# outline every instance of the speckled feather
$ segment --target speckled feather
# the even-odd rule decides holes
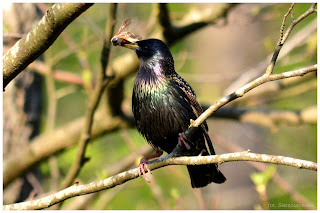
[[[152,146],[159,147],[168,153],[170,153],[178,143],[178,134],[184,132],[188,127],[190,123],[190,119],[194,120],[202,113],[202,109],[196,99],[196,95],[188,83],[174,71],[174,62],[171,54],[168,48],[162,41],[154,39],[149,39],[137,42],[140,48],[136,52],[140,60],[140,67],[135,80],[132,99],[132,107],[138,130]],[[202,187],[211,182],[221,183],[225,181],[225,177],[218,169],[216,164],[209,165],[187,166],[191,179],[192,187]],[[183,155],[196,156],[202,152],[203,155],[208,155],[204,135],[208,129],[207,125],[204,121],[204,128],[199,128],[191,139],[191,149]],[[207,141],[211,154],[215,154],[211,141]]]

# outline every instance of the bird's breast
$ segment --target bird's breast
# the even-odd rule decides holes
[[[152,144],[160,147],[166,151],[171,149],[176,145],[178,133],[184,131],[188,126],[191,116],[191,110],[184,97],[175,89],[177,88],[171,86],[169,81],[153,81],[143,80],[136,78],[133,92],[132,103],[133,112],[135,117],[137,127],[140,133]]]

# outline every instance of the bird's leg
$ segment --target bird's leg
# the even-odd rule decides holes
[[[150,182],[147,177],[145,173],[145,169],[147,169],[147,170],[151,175],[151,170],[148,168],[147,163],[149,162],[148,160],[159,157],[163,154],[163,150],[161,150],[158,146],[156,152],[156,153],[152,155],[145,157],[147,158],[143,158],[140,160],[139,169],[139,176],[141,176],[141,174],[142,174],[146,181]]]
[[[202,156],[204,152],[205,153],[207,151],[203,149],[198,156]]]
[[[179,145],[183,146],[182,145],[182,144],[189,150],[191,148],[189,144],[185,141],[187,141],[187,139],[183,131],[182,133],[177,134],[179,135],[178,140]]]
[[[150,174],[151,174],[151,172],[147,165],[148,160],[146,158],[142,158],[140,161],[139,168],[139,175],[140,177],[142,173],[143,175],[143,176],[147,182],[148,180],[149,184],[150,182],[145,173],[145,167]]]

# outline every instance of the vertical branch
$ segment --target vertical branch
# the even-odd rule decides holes
[[[279,55],[281,49],[283,45],[287,39],[295,25],[311,14],[317,10],[315,8],[317,4],[315,3],[313,3],[309,9],[304,13],[296,19],[295,20],[292,13],[291,13],[295,3],[293,3],[286,14],[285,13],[284,17],[280,30],[280,37],[270,63],[266,70],[266,75],[270,75],[272,73]],[[291,23],[285,33],[286,34],[283,34],[285,23],[285,22],[287,18],[290,13],[292,14],[292,19]]]
[[[47,127],[48,131],[53,131],[55,127],[56,115],[57,101],[55,88],[54,81],[54,75],[53,73],[51,59],[50,61],[51,56],[50,52],[46,52],[46,54],[44,54],[45,62],[48,66],[48,70],[46,74],[46,84],[48,101],[47,122]],[[49,159],[49,163],[51,175],[51,190],[54,191],[58,189],[59,171],[56,157],[52,155]]]
[[[62,32],[61,36],[65,43],[69,46],[72,51],[74,51],[79,63],[83,70],[83,74],[87,74],[84,76],[91,76],[92,74],[93,73],[89,71],[91,70],[87,57],[87,53],[84,49],[84,51],[80,51],[80,49],[77,45],[67,33],[63,32]],[[92,87],[91,80],[88,81],[87,78],[83,78],[83,85],[87,90],[88,93],[92,92]]]
[[[172,43],[172,41],[171,41],[174,37],[175,36],[174,31],[173,25],[172,25],[169,12],[167,5],[167,3],[158,3],[157,14],[158,21],[160,24],[161,31],[163,35],[163,37],[166,41],[166,43]]]
[[[116,84],[111,85],[107,88],[107,92],[106,96],[107,96],[106,100],[108,101],[107,104],[108,104],[106,107],[108,115],[109,114],[112,116],[121,115],[122,113],[121,107],[124,96],[124,80],[122,79]],[[111,41],[110,43],[111,37],[109,39],[109,37],[105,39],[104,44],[104,48],[102,49],[101,58],[101,63],[102,69],[106,69],[106,65],[108,62],[108,58],[105,57],[106,53],[109,52]],[[106,29],[106,34],[109,34],[110,29],[107,24]],[[114,26],[115,24],[116,20],[115,19],[113,24]],[[112,71],[112,69],[109,70]],[[109,75],[111,74],[110,72]]]
[[[92,127],[94,114],[97,107],[100,101],[102,93],[107,83],[110,78],[106,76],[106,69],[108,65],[109,57],[110,46],[110,42],[105,41],[110,41],[112,36],[115,23],[116,15],[117,4],[110,4],[109,12],[108,13],[107,32],[103,47],[102,56],[104,59],[102,63],[102,68],[98,75],[97,83],[94,89],[89,101],[85,119],[85,124],[81,136],[78,149],[75,160],[66,178],[61,185],[61,190],[71,185],[77,175],[80,171],[82,166],[88,159],[85,158],[85,154],[86,148],[91,136]]]
[[[286,22],[287,17],[291,12],[295,4],[296,3],[292,3],[292,4],[288,11],[284,16],[282,24],[280,30],[280,37],[278,42],[277,45],[281,45],[283,39],[283,35],[285,24],[285,20]]]
[[[45,55],[45,63],[49,64],[48,65],[48,70],[46,74],[46,84],[48,100],[47,122],[47,127],[49,130],[49,131],[54,129],[55,124],[56,110],[56,103],[57,105],[56,98],[54,81],[53,72],[52,68],[51,63],[48,58],[51,57],[46,54]]]
[[[107,20],[105,32],[106,37],[105,35],[102,51],[101,54],[100,62],[101,60],[101,74],[106,75],[105,73],[106,73],[109,60],[109,55],[110,51],[111,43],[110,41],[113,35],[113,33],[116,21],[116,17],[117,5],[115,2],[114,4],[110,4],[109,13]]]

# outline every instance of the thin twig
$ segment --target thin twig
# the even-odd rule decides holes
[[[258,95],[251,95],[248,100],[248,96],[244,99],[245,101],[244,105],[247,107],[255,105],[258,103],[261,104],[259,105],[264,104],[276,101],[277,100],[281,100],[292,97],[298,97],[304,94],[313,90],[314,92],[317,88],[317,79],[315,78],[312,80],[310,80],[301,84],[291,88],[288,88],[282,92],[281,89],[285,89],[283,87],[276,92],[277,93],[265,93],[268,95],[257,98]]]
[[[283,40],[283,35],[285,24],[285,20],[286,22],[287,17],[291,12],[295,4],[296,3],[292,3],[292,4],[289,9],[288,11],[284,16],[282,24],[280,30],[280,36],[279,40],[277,44],[277,46],[281,45],[281,44]]]
[[[266,74],[272,74],[274,68],[277,61],[278,56],[282,47],[290,34],[295,25],[297,24],[305,18],[307,17],[314,12],[315,12],[315,9],[316,3],[312,4],[310,8],[303,14],[295,20],[294,18],[286,31],[284,35],[283,34],[284,27],[286,19],[289,13],[291,13],[292,9],[293,9],[294,3],[293,3],[286,14],[285,15],[282,24],[280,32],[280,37],[276,47],[270,63],[266,70]]]
[[[296,19],[293,18],[292,21],[283,37],[282,41],[281,42],[282,46],[283,45],[293,29],[296,24],[297,24],[307,17],[313,13],[317,12],[316,11],[315,7],[317,6],[317,3],[313,3],[308,10]]]
[[[228,103],[242,96],[254,88],[264,83],[271,81],[287,78],[299,76],[302,76],[310,72],[318,71],[317,70],[317,65],[311,65],[313,66],[306,67],[298,70],[285,72],[280,74],[274,74],[268,75],[266,74],[258,78],[242,87],[231,94],[219,100],[219,101],[212,105],[194,121],[192,121],[190,127],[197,127],[207,119],[210,115],[223,106]],[[192,132],[196,129],[189,128],[186,133],[187,134],[193,133]]]
[[[304,27],[298,32],[293,35],[286,43],[286,45],[282,47],[281,52],[278,57],[278,61],[282,59],[294,50],[294,49],[307,43],[308,39],[317,29],[317,21],[316,19]],[[242,70],[240,73],[242,73],[232,84],[228,86],[228,88],[224,90],[224,95],[226,95],[232,92],[241,86],[247,83],[251,80],[261,75],[261,74],[269,64],[273,54],[270,54],[263,60],[258,63],[249,69]]]
[[[170,165],[198,165],[216,163],[221,164],[225,162],[240,161],[251,161],[265,163],[269,163],[289,166],[317,171],[317,164],[313,162],[287,157],[252,153],[245,151],[246,152],[227,153],[227,154],[207,156],[185,157],[174,157],[170,158],[150,164],[149,165],[150,170],[155,170],[155,169]],[[8,205],[3,205],[3,210],[10,210],[17,209],[15,210],[32,209],[43,209],[72,197],[96,192],[114,187],[132,179],[139,177],[138,167],[103,180],[94,182],[84,185],[80,185],[76,184],[68,188],[43,198],[36,200]]]
[[[254,104],[256,104],[255,100],[259,101],[259,103],[263,102],[264,104],[266,101],[266,97],[267,99],[271,98],[272,100],[279,99],[281,98],[279,97],[286,97],[286,96],[285,93],[290,93],[287,97],[289,96],[291,97],[295,96],[312,89],[307,89],[302,87],[307,87],[311,88],[310,87],[305,85],[313,85],[313,82],[316,82],[317,73],[313,72],[312,74],[307,75],[303,77],[288,78],[277,81],[268,82],[264,87],[256,88],[258,89],[253,90],[240,100],[232,102],[233,105],[236,105],[238,101],[242,103],[246,106]],[[289,92],[292,90],[296,90],[296,87],[298,91],[294,93]],[[268,96],[272,96],[273,97],[268,97]],[[301,87],[303,88],[298,88]]]
[[[47,131],[50,132],[54,130],[55,129],[56,119],[57,100],[56,93],[54,77],[54,73],[52,68],[51,59],[51,53],[50,51],[45,54],[44,53],[45,64],[48,64],[48,68],[46,78],[46,84],[48,101],[47,118]],[[55,191],[58,189],[59,177],[59,169],[56,156],[51,156],[49,159],[49,165],[51,174],[51,178],[50,183],[51,191]]]
[[[35,192],[36,192],[33,196],[36,194],[42,194],[44,193],[43,186],[42,188],[41,184],[35,175],[36,174],[30,173],[29,172],[26,176],[26,177],[28,181],[31,185],[33,188],[33,192],[31,192],[31,193],[27,199],[31,198],[34,191]]]
[[[79,51],[81,50],[79,47],[66,32],[62,32],[61,35],[61,37],[69,47],[70,51],[68,52],[74,53],[77,57],[79,63],[84,71],[91,71],[90,66],[85,54],[87,53],[82,53],[86,51]],[[46,4],[42,3],[37,3],[38,7],[42,12],[44,14],[45,14],[49,7]],[[51,66],[52,66],[56,65],[60,58],[61,59],[62,59],[61,57],[56,60],[54,59],[57,57],[56,55],[51,58]],[[67,57],[66,56],[66,55],[64,55],[63,59]]]
[[[100,72],[98,77],[96,86],[95,87],[87,109],[85,122],[84,127],[80,141],[78,151],[73,165],[70,169],[67,176],[61,185],[60,189],[66,188],[71,185],[75,178],[77,176],[86,160],[85,155],[86,148],[91,136],[94,114],[99,103],[104,89],[106,85],[105,81],[109,78],[106,75],[106,68],[108,64],[109,52],[109,47],[103,56],[106,58],[106,62]],[[107,25],[108,25],[107,29],[106,40],[110,40],[113,35],[113,31],[115,23],[116,15],[117,4],[110,4],[108,19]],[[106,45],[110,45],[109,41]]]
[[[58,81],[64,82],[69,84],[73,84],[79,86],[84,86],[84,84],[83,80],[79,75],[71,73],[71,72],[63,70],[54,70],[53,75],[54,79]],[[42,75],[47,75],[47,71],[49,67],[49,66],[39,61],[35,61],[29,65],[28,68]]]

